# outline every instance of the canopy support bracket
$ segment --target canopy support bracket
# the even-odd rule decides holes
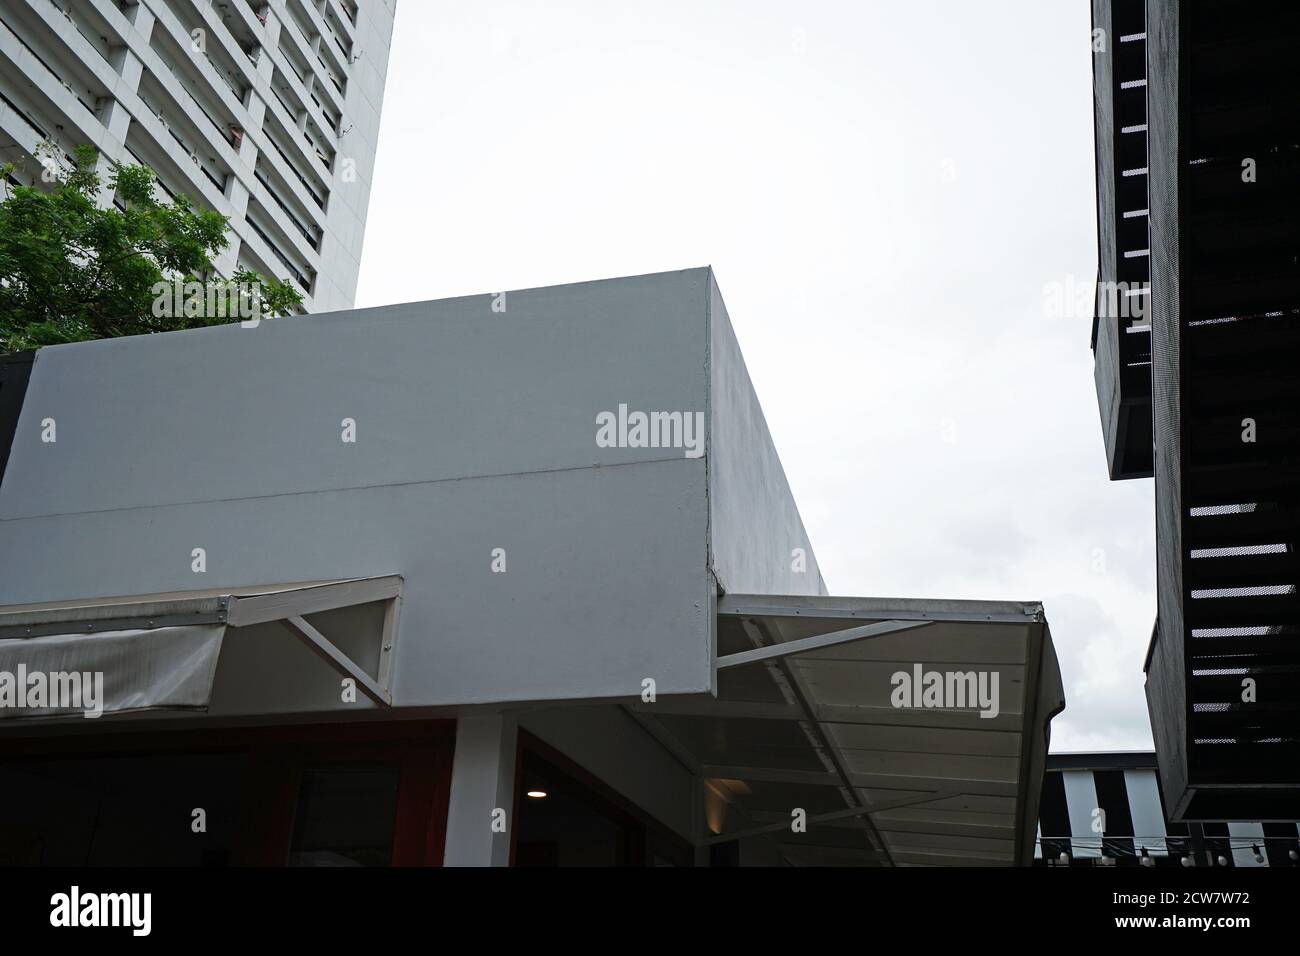
[[[931,626],[932,622],[898,621],[882,621],[871,624],[804,638],[761,646],[750,650],[718,657],[716,664],[717,670],[793,655],[877,636]]]
[[[908,797],[819,814],[806,819],[807,824],[824,823],[879,812],[916,806],[939,801],[958,795],[957,791],[943,790],[918,797]],[[717,844],[769,833],[773,833],[789,829],[791,824],[785,821],[764,825],[710,837],[703,841],[705,845]]]
[[[392,705],[391,693],[372,678],[318,630],[300,616],[290,616],[283,619],[285,624],[302,639],[304,643],[328,664],[345,677],[353,679],[361,690],[377,704],[388,707]]]

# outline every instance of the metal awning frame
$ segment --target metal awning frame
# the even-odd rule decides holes
[[[863,799],[853,781],[843,754],[816,719],[812,695],[803,678],[788,662],[791,655],[889,633],[896,633],[919,625],[896,621],[889,621],[793,641],[779,641],[777,635],[772,634],[765,618],[741,615],[742,628],[756,649],[733,656],[764,660],[756,655],[767,653],[771,659],[770,664],[781,676],[780,685],[790,702],[798,705],[805,718],[799,724],[815,751],[828,761],[841,786],[840,790],[849,810],[859,811],[852,816],[861,821],[868,836],[869,850],[883,858],[891,865],[895,865],[886,842],[877,828]],[[849,634],[843,640],[835,641],[837,634]]]
[[[797,654],[862,640],[872,637],[930,626],[934,622],[883,621],[876,623],[795,640],[756,646],[754,650],[722,656],[717,659],[716,666],[718,670],[766,660],[774,660]]]
[[[851,819],[877,812],[912,807],[947,799],[960,794],[955,790],[941,790],[919,797],[912,797],[858,806],[808,817],[806,822],[810,824],[831,822],[842,819]],[[784,832],[790,828],[790,822],[784,819],[779,822],[726,833],[704,839],[703,845],[719,844],[768,833]]]
[[[58,634],[160,629],[183,625],[224,624],[235,628],[279,621],[307,647],[345,678],[354,679],[359,689],[380,706],[392,707],[391,680],[403,580],[398,575],[325,582],[233,589],[228,592],[182,592],[144,596],[140,599],[65,602],[44,606],[24,606],[8,611],[0,607],[0,640],[31,638]],[[309,622],[304,616],[377,601],[386,601],[377,678],[372,677]]]
[[[920,631],[937,622],[1030,625],[1025,671],[1037,682],[1045,644],[1050,647],[1043,607],[1038,603],[855,599],[849,603],[836,598],[753,595],[721,595],[715,608],[717,615],[738,618],[754,649],[716,657],[715,671],[760,662],[779,675],[787,700],[785,705],[719,701],[721,700],[668,702],[669,706],[626,705],[627,712],[698,775],[763,779],[806,785],[837,787],[850,805],[844,809],[809,817],[808,823],[860,820],[873,846],[869,852],[890,865],[895,863],[872,818],[872,813],[937,802],[960,794],[948,788],[900,800],[870,804],[863,800],[842,754],[821,728],[822,721],[833,719],[838,708],[817,704],[789,660],[805,653],[903,631]],[[700,763],[657,723],[653,714],[666,712],[684,716],[765,718],[798,721],[828,767],[825,772],[768,771],[746,767],[717,767]],[[1022,761],[1019,790],[1025,790],[1035,773],[1042,773],[1042,755],[1031,739],[1061,707],[1042,712],[1037,701],[1027,698],[1020,728]],[[863,625],[786,641],[769,632],[764,619],[769,617],[850,620],[863,619]],[[1037,794],[1027,794],[1017,809],[1015,857],[1023,862],[1027,821],[1036,814]],[[704,838],[703,846],[788,829],[788,820]]]

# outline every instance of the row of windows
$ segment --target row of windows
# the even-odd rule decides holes
[[[286,0],[286,12],[309,48],[313,48],[312,37],[319,34],[321,41],[320,53],[327,55],[336,64],[333,70],[320,57],[323,65],[338,78],[346,74],[352,55],[352,43],[341,35],[346,32],[341,25],[341,21],[328,5],[315,11],[324,26],[323,32],[316,29],[311,12],[315,5],[309,0]]]
[[[0,91],[0,101],[10,110],[11,114],[22,119],[30,129],[33,139],[37,141],[52,144],[70,165],[72,161],[71,147],[50,132],[57,127],[34,109],[31,103],[16,90]],[[7,162],[13,157],[6,157]]]
[[[162,124],[174,141],[189,155],[206,179],[221,193],[231,170],[218,156],[211,156],[206,135],[189,119],[199,116],[212,131],[238,148],[243,132],[227,109],[206,94],[206,85],[196,70],[186,69],[189,53],[180,47],[165,25],[156,25],[151,38],[151,49],[185,92],[190,108],[175,114],[165,105],[170,98],[161,85],[142,78],[141,99]],[[0,22],[57,83],[72,92],[86,109],[102,123],[104,108],[113,102],[105,89],[95,89],[98,82],[88,70],[73,78],[78,85],[68,82],[73,70],[55,61],[53,54],[36,48],[38,31],[24,23],[0,18]],[[58,9],[88,42],[97,29],[109,30],[108,24],[92,20],[93,8],[81,7]],[[15,111],[25,118],[41,140],[54,141],[54,131],[63,125],[38,119],[36,109],[15,106]],[[321,209],[325,206],[323,182],[313,187],[297,163],[290,159],[284,147],[277,144],[277,149]],[[304,135],[309,149],[327,170],[332,163],[332,153],[311,135]],[[218,45],[211,45],[202,53],[228,81],[230,72],[213,61],[213,53],[224,56]],[[290,213],[290,203],[284,196],[274,195],[275,202]],[[106,35],[99,34],[100,46],[94,47],[103,55],[108,44]],[[65,155],[71,153],[70,143],[58,143]],[[240,96],[240,91],[227,81],[232,95]],[[302,214],[293,217],[300,226]],[[191,24],[181,21],[182,30]]]
[[[184,2],[163,7],[151,35],[152,51],[177,83],[171,91],[146,67],[138,92],[141,101],[219,195],[224,193],[231,170],[220,151],[212,149],[212,133],[238,151],[244,133],[227,103],[214,94],[189,52],[203,56],[235,100],[247,107],[258,58],[264,50],[242,20],[221,6],[221,17],[233,42],[249,62],[243,65],[232,59],[225,44],[210,38],[196,49],[189,46],[193,31],[207,27],[199,12]],[[319,21],[303,16],[306,6],[299,0],[288,0],[286,24],[281,31],[280,60],[296,75],[325,126],[317,126],[310,112],[305,130],[295,118],[308,108],[300,93],[281,81],[282,91],[297,95],[298,110],[272,84],[279,111],[269,103],[261,132],[284,165],[259,160],[254,170],[262,194],[278,207],[289,227],[312,249],[318,251],[323,231],[287,184],[282,168],[287,169],[322,213],[325,209],[335,152],[330,145],[342,122],[342,115],[307,83],[309,68],[292,42],[286,42],[285,29],[296,30],[301,38],[316,35],[315,58],[339,96],[343,96],[351,45],[336,6],[351,24],[356,24],[356,4],[332,0],[315,8]],[[114,100],[74,52],[59,48],[60,57],[47,50],[48,25],[37,18],[31,22],[0,19],[0,23],[60,85],[69,90],[102,126]],[[153,138],[139,122],[130,123],[129,157],[155,169],[159,190],[171,199],[184,190],[194,174],[176,166],[167,154],[148,145]],[[29,124],[36,139],[54,142],[70,161],[70,143],[90,140],[95,125],[83,122],[80,131],[65,131],[62,122],[51,122],[32,101],[11,88],[14,98],[0,93],[6,105]],[[107,64],[114,61],[116,31],[92,5],[60,5],[46,0]],[[285,236],[272,216],[260,223],[249,217],[249,225],[297,284],[310,294],[315,274],[283,240]],[[303,166],[302,153],[314,153],[326,173]],[[118,10],[130,17],[134,3],[118,0]],[[294,150],[289,144],[296,129],[305,142]],[[54,116],[66,122],[62,108],[50,100]],[[186,103],[173,103],[176,87],[185,92]],[[323,34],[311,29],[313,22],[324,22]],[[338,64],[339,72],[330,66],[322,52]],[[50,134],[64,130],[63,143]]]
[[[17,17],[18,10],[7,10],[0,17],[0,27],[19,44],[48,76],[53,78],[56,85],[65,88],[91,115],[96,115],[108,96],[108,91],[87,68],[66,61],[58,62],[47,48],[37,49],[38,42],[36,38],[39,31],[32,28],[31,24]]]
[[[274,164],[258,158],[254,172],[264,194],[279,208],[293,228],[311,249],[318,250],[322,231],[312,221],[312,216],[297,201]],[[318,179],[315,185],[304,172],[297,158],[292,157],[284,145],[291,136],[287,132],[285,121],[269,107],[263,125],[263,133],[293,175],[322,212],[325,207],[324,189]],[[285,251],[283,243],[271,238],[269,227],[251,223],[251,227],[256,231],[295,281],[307,292],[311,292],[310,268]],[[225,127],[195,98],[195,104],[213,129],[223,137],[229,136],[234,148],[238,149],[244,132],[231,120]],[[304,134],[306,142],[328,170],[332,157],[323,151],[310,135]],[[203,88],[203,83],[185,82],[185,77],[177,76],[188,93],[191,87]],[[280,104],[289,119],[294,111],[282,99]],[[166,31],[155,28],[155,36],[167,37]],[[174,40],[162,39],[162,46],[173,44]],[[224,175],[220,184],[224,189]]]
[[[275,98],[284,112],[284,116],[277,115],[272,103],[267,103],[267,118],[264,122],[264,128],[274,123],[279,125],[283,134],[278,148],[298,179],[302,182],[319,206],[324,207],[324,195],[328,192],[329,180],[328,173],[332,167],[333,151],[320,141],[325,135],[315,129],[303,134],[309,152],[314,153],[325,169],[325,174],[317,174],[288,157],[291,151],[284,148],[291,137],[289,131],[297,128],[299,114],[306,108],[304,103],[294,107],[285,97],[291,94],[283,74],[273,73],[272,90]],[[237,45],[247,49],[250,73],[256,69],[255,62],[264,50],[247,31],[243,21],[228,9],[222,17],[223,24]],[[233,115],[226,115],[216,124],[223,136],[229,136],[237,147],[244,131],[235,124]],[[187,17],[181,20],[182,30],[202,29],[204,22],[197,10],[188,9]],[[218,42],[205,43],[207,53],[221,53],[222,47]],[[241,103],[247,104],[247,89],[237,97]],[[232,88],[232,93],[240,92]],[[315,185],[308,183],[314,179]]]
[[[334,160],[336,153],[324,131],[309,118],[301,133],[308,152],[314,154],[325,173],[316,173],[304,167],[288,144],[307,105],[300,95],[296,96],[277,68],[271,77],[274,98],[283,112],[280,117],[272,104],[268,104],[264,131],[278,153],[318,207],[324,210]],[[244,132],[228,114],[219,119],[212,114],[218,111],[210,105],[206,108],[196,100],[196,104],[219,135],[229,138],[237,149]],[[312,93],[309,98],[317,107],[326,126],[337,136],[342,117]],[[223,17],[223,22],[238,45],[256,42],[242,32],[242,21],[228,11]],[[282,34],[280,51],[284,61],[303,83],[307,77],[306,67],[299,58],[296,62],[288,54],[290,48]],[[273,195],[275,202],[291,215],[297,225],[306,212],[294,217],[290,208],[292,201],[281,195]],[[189,18],[182,22],[182,27],[194,29],[198,12],[191,10]],[[219,44],[210,44],[204,54],[212,62],[212,51],[224,56]],[[245,103],[247,93],[228,83],[232,93]],[[203,84],[186,83],[178,77],[187,90],[192,84],[202,88]],[[271,132],[278,124],[280,136]],[[298,99],[296,106],[285,97]],[[265,21],[264,11],[257,19]],[[218,75],[228,72],[218,68]]]
[[[270,228],[258,222],[254,203],[251,199],[245,220],[250,229],[259,237],[272,253],[291,279],[298,285],[303,292],[309,294],[313,291],[315,272],[308,266],[301,266],[270,236]],[[277,273],[276,278],[284,278],[283,273]]]

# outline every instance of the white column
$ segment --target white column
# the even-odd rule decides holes
[[[238,258],[243,240],[236,226],[245,222],[249,196],[248,190],[238,176],[233,173],[228,176],[224,194],[230,205],[230,216],[232,227],[227,236],[228,240],[227,246],[213,257],[213,266],[222,277],[229,277],[233,275],[238,265]]]
[[[140,36],[147,41],[150,37],[156,18],[150,9],[143,3],[137,3],[128,7],[126,11],[126,16]]]
[[[1135,849],[1139,852],[1144,848],[1154,855],[1167,855],[1168,851],[1165,815],[1162,805],[1155,771],[1146,769],[1124,770],[1124,776],[1135,840]]]
[[[513,826],[517,725],[514,715],[493,714],[458,718],[448,811],[444,866],[508,866]]]
[[[1232,843],[1231,853],[1236,867],[1257,867],[1267,865],[1267,856],[1263,864],[1255,861],[1255,846],[1263,853],[1265,846],[1263,824],[1251,822],[1228,822],[1227,826]],[[1250,840],[1252,845],[1238,845],[1241,840]]]
[[[1076,858],[1099,858],[1102,854],[1102,833],[1094,830],[1094,813],[1099,807],[1092,770],[1069,770],[1062,773],[1072,837],[1071,855]]]

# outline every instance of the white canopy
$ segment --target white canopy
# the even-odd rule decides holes
[[[1042,608],[1039,604],[788,596],[727,595],[718,601],[717,696],[629,705],[634,716],[704,778],[709,843],[754,841],[792,864],[956,865],[1025,865],[1032,860],[1039,794],[1051,718],[1065,706],[1059,668]],[[913,685],[917,676],[943,681],[926,701]],[[979,687],[996,692],[996,706],[981,706]],[[791,827],[797,810],[805,815],[806,831]],[[954,689],[968,699],[950,700],[945,695]]]

